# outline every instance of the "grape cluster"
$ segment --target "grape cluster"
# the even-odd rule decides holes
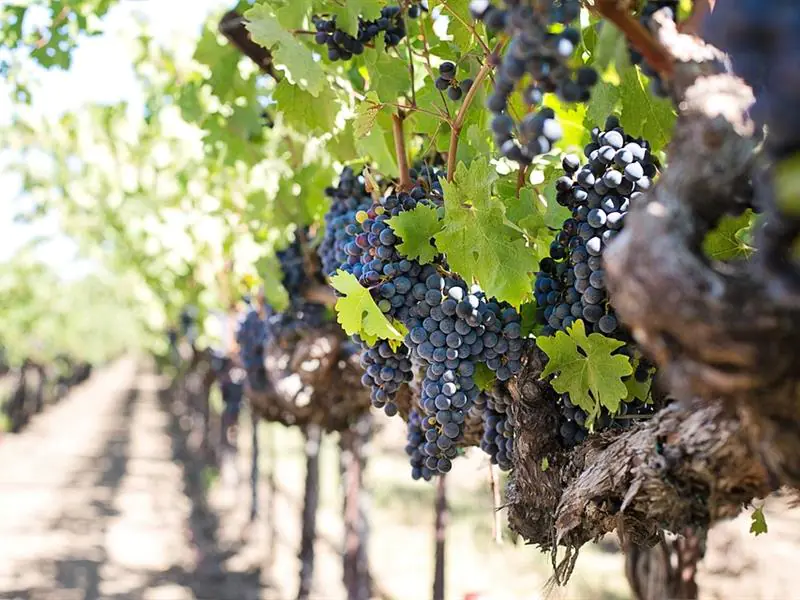
[[[465,420],[480,393],[474,378],[477,364],[486,364],[502,382],[520,372],[524,342],[521,338],[520,316],[515,309],[487,299],[477,286],[469,288],[461,279],[448,274],[441,275],[433,265],[426,265],[422,273],[426,281],[416,285],[411,293],[418,302],[410,309],[410,319],[404,323],[409,330],[406,341],[414,357],[427,366],[422,380],[420,404],[425,443],[422,447],[426,467],[432,472],[448,472],[456,452],[455,445],[463,437]]]
[[[651,154],[648,142],[625,134],[616,117],[606,119],[604,130],[596,128],[591,132],[592,141],[583,149],[588,162],[582,166],[578,156],[566,155],[562,162],[565,174],[556,181],[556,202],[572,210],[572,216],[566,219],[550,247],[550,256],[541,260],[534,287],[539,322],[544,325],[541,335],[552,335],[557,331],[564,331],[580,319],[588,332],[601,333],[627,343],[616,352],[631,357],[633,349],[629,335],[619,324],[606,290],[602,255],[606,247],[622,229],[629,207],[649,188],[658,171],[658,162]],[[563,420],[560,427],[561,439],[568,447],[582,442],[590,432],[586,424],[588,414],[571,402],[568,394],[563,394],[558,402]],[[595,431],[629,424],[632,418],[652,412],[652,406],[636,401],[621,403],[620,411],[613,416],[603,406],[592,425]],[[651,365],[642,359],[634,375],[638,381],[646,381],[650,376]]]
[[[647,0],[639,18],[640,22],[645,29],[650,29],[650,22],[654,14],[661,9],[669,9],[671,12],[671,17],[674,22],[677,18],[679,0]],[[668,94],[663,82],[656,71],[645,62],[643,56],[630,45],[628,46],[631,63],[635,65],[640,65],[643,73],[651,78],[651,89],[655,95],[664,97]]]
[[[401,321],[408,331],[402,346],[394,351],[386,341],[372,347],[362,342],[363,383],[370,388],[373,404],[391,415],[398,411],[392,399],[402,383],[410,381],[416,368],[423,373],[419,406],[409,427],[409,440],[419,441],[412,455],[412,466],[415,476],[427,479],[434,474],[448,472],[457,453],[456,445],[463,438],[465,421],[475,406],[479,391],[474,379],[477,364],[486,364],[499,380],[506,381],[521,370],[523,346],[519,313],[510,306],[489,300],[477,286],[470,286],[448,271],[444,257],[440,256],[431,264],[424,265],[404,257],[398,250],[399,240],[386,221],[421,204],[438,208],[444,204],[439,178],[444,175],[433,166],[423,165],[410,174],[416,183],[409,192],[392,192],[354,215],[362,230],[344,245],[353,273],[364,287],[370,289],[378,305],[387,316]],[[352,257],[358,257],[358,264],[353,264]],[[504,447],[503,461],[509,449]]]
[[[362,285],[374,290],[378,306],[387,315],[404,321],[415,301],[411,293],[412,288],[420,282],[422,267],[416,262],[404,258],[397,249],[398,239],[386,221],[406,210],[412,210],[420,204],[435,206],[442,206],[441,188],[437,178],[436,186],[426,188],[421,181],[409,193],[403,192],[393,193],[383,198],[366,211],[361,211],[356,214],[356,220],[360,223],[362,231],[355,238],[353,243],[360,251],[360,265],[353,266],[353,274],[357,276]],[[348,253],[356,253],[351,248]]]
[[[439,75],[435,81],[435,87],[441,91],[446,91],[449,98],[453,101],[458,101],[470,90],[474,82],[471,78],[464,79],[459,81],[456,77],[456,66],[453,62],[447,61],[440,65],[439,70]]]
[[[508,406],[502,398],[491,393],[483,393],[479,398],[483,407],[482,413],[484,433],[480,445],[481,449],[491,457],[492,464],[498,465],[501,470],[507,471],[511,469],[513,453],[513,439],[515,424],[508,410]]]
[[[316,15],[312,17],[312,22],[315,28],[315,43],[327,46],[329,61],[350,60],[355,55],[363,54],[365,47],[376,39],[380,33],[384,33],[384,40],[386,48],[397,46],[406,36],[406,27],[400,6],[386,6],[381,9],[381,13],[378,19],[370,21],[359,18],[358,29],[355,37],[338,27],[335,16],[331,18],[324,18]],[[426,4],[421,2],[410,5],[407,13],[410,18],[417,18],[423,10],[427,10]]]
[[[372,199],[366,191],[365,183],[362,177],[356,176],[351,167],[345,167],[341,173],[337,187],[330,187],[325,190],[326,195],[331,198],[331,205],[325,216],[325,233],[318,250],[324,273],[329,276],[334,274],[340,268],[347,272],[352,272],[353,266],[360,263],[361,249],[352,242],[361,229],[356,220],[356,214],[360,211],[368,211],[372,204]]]
[[[585,322],[587,331],[613,335],[618,332],[618,319],[608,301],[602,257],[604,249],[622,229],[626,213],[643,191],[649,189],[657,172],[657,164],[652,156],[647,142],[625,134],[614,116],[606,121],[604,132],[596,128],[592,131],[592,142],[583,150],[589,162],[581,167],[578,157],[569,154],[562,160],[566,175],[556,181],[557,202],[572,211],[572,217],[566,220],[550,246],[550,257],[540,261],[541,271],[537,274],[534,291],[539,310],[538,317],[545,326],[542,334],[549,335],[569,327],[579,318]]]
[[[263,361],[264,357],[264,346],[266,342],[266,325],[256,309],[250,309],[240,322],[236,335],[240,359],[244,368],[247,372],[248,380],[252,388],[261,391],[266,387],[266,374]]]
[[[409,457],[412,470],[412,478],[415,480],[423,479],[429,482],[435,473],[426,466],[426,456],[422,450],[425,443],[425,436],[422,427],[423,420],[419,413],[415,408],[410,411],[407,427],[407,443],[405,447],[406,453]]]
[[[312,266],[307,265],[299,237],[295,237],[294,241],[285,249],[276,253],[282,270],[282,283],[288,294],[290,302],[290,306],[282,312],[269,311],[265,320],[266,326],[266,335],[268,339],[287,339],[292,335],[301,333],[306,330],[319,327],[329,320],[329,315],[324,305],[306,301],[304,295],[305,288],[310,283],[316,283],[317,273],[307,273],[306,269]]]
[[[469,4],[473,16],[483,21],[489,29],[506,33],[511,39],[499,64],[494,84],[494,90],[487,100],[487,107],[495,115],[492,125],[496,143],[504,157],[522,164],[530,164],[535,156],[548,152],[562,136],[562,130],[549,109],[527,115],[517,125],[507,112],[509,99],[522,80],[530,81],[522,92],[525,103],[531,107],[541,106],[545,93],[555,93],[565,102],[581,102],[589,99],[591,88],[599,81],[596,71],[589,67],[571,68],[570,61],[580,41],[580,30],[568,26],[580,15],[580,2],[576,0],[544,0],[535,7],[522,0],[505,0],[505,8],[499,8],[487,0],[474,0]]]
[[[374,407],[383,409],[388,416],[395,416],[399,410],[393,400],[401,385],[413,380],[413,366],[409,356],[409,350],[401,344],[395,351],[387,341],[379,341],[375,346],[371,347],[360,340],[362,347],[360,358],[361,364],[365,371],[362,377],[362,384],[371,390],[370,397]]]

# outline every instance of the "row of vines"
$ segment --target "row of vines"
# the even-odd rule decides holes
[[[766,3],[702,0],[471,0],[243,0],[207,25],[190,53],[159,44],[145,27],[135,37],[135,73],[145,93],[143,116],[117,104],[41,119],[23,107],[36,92],[22,65],[68,68],[71,35],[92,31],[112,2],[50,3],[50,30],[25,29],[26,5],[0,9],[11,54],[4,67],[21,106],[8,133],[12,170],[22,176],[30,196],[23,217],[52,213],[88,254],[136,278],[150,333],[173,327],[170,344],[194,327],[192,348],[213,346],[212,337],[237,351],[223,356],[245,374],[233,383],[227,366],[220,385],[238,385],[260,419],[303,428],[312,447],[321,431],[349,432],[356,447],[369,412],[379,410],[406,425],[409,478],[440,482],[469,447],[478,447],[509,477],[503,501],[514,534],[552,555],[555,583],[567,582],[582,545],[616,529],[628,552],[629,578],[641,598],[696,597],[693,575],[709,527],[781,487],[798,484],[797,338],[797,195],[794,189],[798,127],[790,109],[798,93],[795,26],[800,12],[789,0]],[[213,311],[229,314],[243,293],[252,299],[236,333],[211,327]],[[683,537],[664,553],[666,531]]]

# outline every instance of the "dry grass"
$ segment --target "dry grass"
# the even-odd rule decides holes
[[[546,585],[551,573],[550,557],[533,548],[514,542],[508,530],[503,531],[503,542],[497,545],[492,536],[492,500],[488,477],[488,461],[479,450],[457,460],[453,471],[448,477],[448,495],[450,514],[447,543],[447,599],[460,600],[470,593],[479,593],[492,600],[530,600],[548,597],[554,600],[620,600],[631,597],[624,577],[622,556],[610,544],[588,546],[583,552],[569,585],[546,594]],[[434,487],[431,483],[412,481],[407,458],[403,450],[405,439],[404,427],[398,419],[379,419],[382,430],[371,445],[366,484],[372,496],[370,554],[372,570],[381,592],[393,600],[418,600],[430,597],[433,572]],[[327,436],[322,451],[320,530],[323,538],[318,548],[320,570],[316,585],[322,598],[343,598],[339,581],[340,569],[334,546],[340,538],[341,495],[339,490],[338,453],[335,436]],[[304,469],[301,435],[296,431],[264,424],[264,437],[278,448],[277,471],[282,494],[290,499],[299,515]],[[503,513],[499,522],[506,524]]]

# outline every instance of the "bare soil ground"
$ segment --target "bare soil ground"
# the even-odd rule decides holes
[[[237,461],[220,476],[196,458],[190,420],[181,415],[162,392],[164,381],[137,369],[134,360],[122,360],[100,371],[60,403],[40,414],[22,434],[0,437],[0,600],[290,600],[295,597],[299,570],[297,556],[304,471],[303,442],[299,432],[261,423],[262,471],[274,469],[278,486],[273,503],[262,478],[259,519],[249,523],[249,419],[243,414]],[[380,420],[382,430],[372,445],[367,484],[372,494],[370,556],[378,597],[395,600],[429,599],[433,569],[433,486],[410,480],[402,427],[395,420]],[[478,452],[457,462],[448,482],[451,517],[448,531],[447,600],[461,600],[471,592],[491,600],[542,599],[551,570],[550,558],[511,540],[506,530],[499,545],[492,540],[492,503],[484,457]],[[771,532],[754,539],[749,533],[749,514],[713,530],[701,576],[702,598],[772,600],[800,597],[800,509],[789,509],[787,499],[771,499],[765,511]],[[338,600],[346,597],[341,584],[341,505],[335,436],[326,436],[322,449],[321,502],[313,599]],[[629,597],[620,556],[611,543],[586,547],[570,584],[549,594],[555,600],[621,600]],[[276,525],[274,552],[269,552],[269,516]]]

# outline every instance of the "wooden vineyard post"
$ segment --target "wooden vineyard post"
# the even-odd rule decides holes
[[[369,523],[368,514],[368,500],[363,482],[367,459],[367,448],[372,432],[372,417],[368,412],[348,429],[341,433],[340,444],[340,468],[344,500],[343,505],[344,529],[343,578],[348,600],[370,600],[372,592],[372,586],[368,556]]]
[[[306,474],[302,522],[301,545],[299,556],[301,563],[299,588],[297,596],[297,600],[307,600],[310,596],[313,582],[314,560],[314,545],[316,537],[316,519],[319,500],[319,457],[322,433],[320,427],[315,424],[309,424],[305,429]]]
[[[444,600],[445,596],[445,573],[446,531],[448,516],[448,509],[446,491],[446,474],[440,474],[437,479],[436,486],[435,509],[435,566],[433,588],[433,600]]]

